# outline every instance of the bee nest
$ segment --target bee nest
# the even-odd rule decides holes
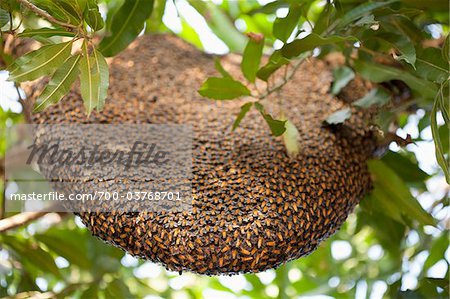
[[[191,125],[193,130],[192,169],[192,211],[185,212],[78,213],[81,220],[95,236],[124,250],[134,256],[160,263],[172,271],[187,270],[207,275],[259,272],[311,253],[320,243],[338,229],[371,186],[366,160],[370,158],[375,146],[375,138],[368,126],[369,112],[353,110],[352,117],[341,126],[324,126],[323,122],[331,113],[348,106],[348,102],[359,98],[367,92],[367,86],[359,80],[352,81],[344,93],[346,99],[340,99],[328,93],[332,82],[331,67],[325,62],[313,59],[304,63],[293,78],[280,92],[270,95],[264,102],[265,108],[275,117],[282,112],[298,128],[300,153],[294,158],[288,156],[282,139],[273,137],[264,120],[255,109],[250,111],[236,130],[231,133],[231,127],[242,104],[249,100],[217,101],[202,98],[196,91],[209,76],[217,76],[212,58],[175,37],[166,35],[147,35],[139,38],[110,62],[110,89],[104,109],[87,117],[77,86],[58,104],[32,116],[33,122],[50,124],[73,123],[148,123],[159,124],[170,123]],[[241,78],[236,57],[224,57],[223,63],[233,76]],[[43,86],[42,82],[34,85],[29,97],[34,99]]]

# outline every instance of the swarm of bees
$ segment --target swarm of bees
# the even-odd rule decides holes
[[[366,165],[376,146],[375,137],[368,124],[372,116],[368,111],[354,110],[351,118],[340,126],[326,126],[323,122],[326,117],[364,95],[368,89],[361,80],[352,81],[347,89],[345,101],[328,93],[332,79],[331,68],[326,62],[315,60],[306,62],[281,92],[272,94],[264,103],[266,110],[275,117],[282,112],[296,127],[299,133],[300,153],[294,158],[288,156],[282,139],[273,137],[259,112],[251,110],[233,133],[231,127],[242,104],[249,100],[217,101],[202,98],[197,91],[202,82],[210,76],[217,76],[212,58],[175,37],[167,35],[147,35],[139,38],[125,51],[113,59],[110,65],[110,90],[104,110],[86,115],[79,92],[76,87],[58,104],[32,116],[34,122],[51,124],[70,123],[121,123],[188,124],[193,128],[192,171],[192,210],[180,211],[77,213],[94,236],[121,248],[134,256],[160,263],[172,271],[186,270],[209,275],[259,272],[311,253],[325,239],[336,232],[371,186],[370,178]],[[240,78],[239,65],[226,57],[221,60],[225,68],[236,78]],[[44,83],[36,83],[30,92],[30,99],[35,98]]]

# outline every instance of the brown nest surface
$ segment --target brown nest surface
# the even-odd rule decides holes
[[[329,115],[368,92],[362,81],[354,79],[339,98],[329,94],[332,77],[330,64],[313,59],[303,64],[294,77],[279,93],[269,96],[265,103],[266,110],[276,116],[282,110],[298,129],[300,136],[300,154],[295,158],[288,157],[282,139],[273,137],[262,117],[255,111],[250,111],[236,131],[231,133],[231,127],[244,101],[213,101],[200,97],[196,90],[206,78],[217,75],[212,58],[175,37],[166,35],[147,35],[137,39],[128,49],[113,59],[110,65],[110,89],[104,110],[86,115],[78,88],[74,88],[59,104],[33,115],[33,122],[50,124],[73,123],[121,123],[188,124],[193,128],[193,149],[192,212],[79,213],[79,217],[94,235],[138,257],[160,263],[170,270],[179,271],[187,270],[207,275],[259,272],[311,253],[324,240],[335,232],[370,188],[370,178],[366,165],[375,147],[374,135],[369,129],[367,112],[353,110],[352,118],[338,126],[326,126],[322,123]],[[238,78],[240,72],[234,57],[222,59],[225,67]],[[29,98],[34,99],[42,88],[42,82],[32,88]]]

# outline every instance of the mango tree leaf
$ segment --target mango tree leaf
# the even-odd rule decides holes
[[[256,102],[255,104],[254,102],[255,107],[261,114],[269,126],[273,135],[276,136],[281,136],[286,130],[286,126],[285,128],[286,121],[278,120],[274,119],[270,114],[266,113],[264,107],[260,103]]]
[[[55,263],[53,258],[48,252],[27,240],[24,240],[14,236],[1,235],[2,244],[5,244],[13,250],[18,256],[22,262],[26,263],[26,267],[35,267],[44,273],[47,272],[51,273],[57,277],[61,277],[61,274]]]
[[[366,15],[361,18],[354,23],[354,26],[362,26],[378,24],[377,23],[373,14],[369,14],[371,15]]]
[[[72,37],[76,36],[74,32],[70,32],[62,28],[52,28],[42,27],[44,28],[34,29],[26,29],[22,32],[17,35],[19,37],[34,37],[38,36],[43,37],[47,37],[45,38],[56,36],[65,36]]]
[[[126,0],[119,9],[111,18],[108,35],[102,40],[98,47],[99,50],[106,56],[113,56],[127,47],[138,35],[144,27],[145,22],[152,12],[153,6],[153,0]]]
[[[383,214],[387,217],[391,218],[400,223],[407,225],[402,215],[403,213],[403,209],[399,208],[397,204],[393,201],[391,197],[379,184],[375,183],[372,191],[370,195],[371,204],[371,208],[378,212]]]
[[[71,54],[72,42],[66,42],[66,43],[44,46],[37,50],[25,55],[12,66],[8,80],[12,81],[21,82],[34,80],[40,77],[50,74],[64,62]]]
[[[231,76],[223,67],[221,63],[220,58],[216,57],[214,59],[215,63],[215,67],[218,72],[224,77],[232,78],[231,77]]]
[[[342,28],[346,26],[356,20],[370,13],[376,9],[386,6],[392,3],[398,1],[396,0],[391,0],[393,1],[379,2],[372,2],[364,3],[360,5],[349,11],[341,18],[336,27],[338,28]]]
[[[76,17],[81,22],[83,19],[83,15],[86,9],[87,4],[87,0],[59,0],[58,3],[63,8],[72,15]]]
[[[448,34],[445,40],[442,50],[442,56],[444,60],[445,61],[449,62],[450,60],[450,34]]]
[[[442,59],[441,51],[436,48],[426,48],[419,52],[416,65],[417,69],[417,74],[424,79],[438,83],[441,83],[449,79],[450,72],[448,62]]]
[[[77,12],[73,11],[67,3],[63,3],[67,1],[40,0],[31,0],[35,5],[43,9],[58,20],[74,25],[78,25],[81,24],[82,20]]]
[[[80,61],[80,85],[81,93],[88,115],[95,107],[99,110],[103,107],[106,96],[109,83],[109,72],[107,63],[101,53],[95,49],[90,56],[86,45],[83,48],[83,56]]]
[[[342,66],[342,67],[335,68],[333,71],[333,75],[334,79],[331,90],[332,94],[338,94],[350,81],[354,79],[355,75],[355,74],[352,69],[346,66]]]
[[[289,63],[289,60],[282,56],[282,54],[280,50],[275,50],[270,57],[268,62],[262,67],[258,70],[256,76],[260,79],[264,81],[267,81],[269,77],[281,67]]]
[[[346,120],[350,118],[351,114],[351,109],[349,108],[345,108],[335,112],[326,118],[325,122],[332,125],[335,124],[340,124],[344,122]]]
[[[87,289],[82,292],[80,298],[100,298],[99,293],[98,295],[99,287],[97,283],[92,283]]]
[[[435,100],[431,113],[431,126],[432,134],[435,146],[435,153],[437,161],[443,170],[447,183],[450,184],[450,180],[449,163],[445,157],[442,143],[440,137],[439,130],[437,122],[437,113],[441,108],[440,101],[439,97],[445,98],[442,92],[442,88],[441,88]],[[450,130],[450,123],[445,124]]]
[[[292,4],[289,9],[287,16],[283,18],[278,18],[274,21],[273,28],[273,35],[281,41],[286,42],[296,27],[299,21],[300,16],[302,11],[301,9],[301,5],[297,4]]]
[[[222,100],[228,100],[237,98],[243,96],[247,96],[251,94],[249,89],[240,82],[227,77],[221,78],[214,77],[210,77],[204,82],[198,91],[200,95],[208,98]]]
[[[115,299],[115,298],[119,299],[128,298],[132,298],[136,297],[132,295],[129,288],[128,287],[123,281],[119,279],[114,279],[116,280],[111,281],[106,288],[105,291],[106,298],[110,298]]]
[[[439,237],[440,238],[435,239],[430,249],[429,254],[424,264],[424,269],[428,269],[438,262],[440,260],[445,256],[445,252],[448,248],[448,234],[444,233]]]
[[[430,99],[435,97],[437,90],[436,86],[432,83],[426,80],[417,77],[401,69],[384,65],[371,63],[360,60],[356,60],[354,64],[354,68],[363,78],[374,82],[379,83],[392,80],[401,80],[407,84],[411,89],[422,95],[426,98]]]
[[[77,249],[72,242],[64,239],[58,236],[50,234],[38,234],[34,236],[38,241],[43,243],[52,251],[68,260],[70,263],[78,266],[85,269],[89,269],[92,265],[88,258],[80,252],[75,249]]]
[[[294,40],[293,42],[287,44],[282,47],[281,51],[284,57],[288,58],[292,58],[298,56],[303,53],[314,49],[320,46],[334,44],[342,43],[346,41],[356,42],[358,40],[354,37],[348,36],[341,36],[335,35],[327,37],[323,37],[312,32],[311,34],[301,39]]]
[[[435,221],[432,216],[425,211],[418,202],[411,194],[404,182],[393,170],[380,160],[370,160],[368,164],[369,169],[374,178],[374,182],[384,191],[388,194],[390,198],[400,211],[401,210],[408,218],[418,221],[422,225],[436,225]]]
[[[373,89],[363,97],[354,102],[353,105],[356,106],[363,108],[368,108],[374,105],[381,106],[385,105],[389,102],[391,98],[391,94],[384,89],[382,88],[377,88]]]
[[[247,80],[251,82],[255,82],[256,76],[259,66],[263,52],[264,42],[264,37],[259,38],[259,36],[254,37],[250,36],[244,52],[241,64],[241,68],[242,72]]]
[[[97,4],[97,0],[87,0],[86,7],[84,14],[84,16],[86,23],[93,29],[91,30],[97,31],[103,28],[104,26],[104,22],[99,11],[99,8]]]
[[[416,57],[416,51],[414,46],[410,39],[405,36],[401,34],[396,34],[392,32],[385,32],[377,35],[376,37],[388,43],[393,47],[397,49],[402,55],[395,57],[396,60],[404,60],[408,63],[415,69]]]
[[[422,189],[426,187],[424,183],[430,176],[427,173],[420,169],[416,161],[414,161],[408,157],[398,152],[390,151],[384,155],[381,160],[386,164],[390,166],[408,185],[416,187],[421,185]]]
[[[9,15],[8,11],[4,10],[5,9],[0,8],[0,28],[1,28],[6,25],[9,21]]]
[[[166,1],[167,0],[155,0],[154,3],[154,9],[150,17],[150,18],[147,19],[146,24],[146,33],[153,32],[160,32],[164,30],[165,26],[162,20],[165,11]]]
[[[332,19],[331,17],[336,10],[332,2],[327,2],[324,7],[319,16],[318,16],[312,32],[320,35],[325,32],[329,27],[330,29],[330,23]]]
[[[179,36],[195,46],[200,49],[203,49],[203,45],[200,39],[198,34],[192,26],[182,17],[180,17],[182,28],[181,32],[177,35]]]
[[[267,14],[272,14],[276,13],[277,10],[281,8],[287,8],[289,5],[290,4],[286,1],[273,1],[275,2],[270,2],[260,7],[259,7],[252,9],[245,14],[251,15],[258,14],[258,13]]]
[[[34,111],[40,111],[53,104],[57,103],[69,92],[74,81],[75,81],[79,74],[78,63],[80,59],[80,55],[77,55],[70,58],[62,65],[58,68],[40,96],[38,97]]]
[[[248,102],[241,106],[241,107],[240,111],[233,124],[232,129],[233,131],[238,127],[245,116],[251,108],[253,104],[252,102]]]

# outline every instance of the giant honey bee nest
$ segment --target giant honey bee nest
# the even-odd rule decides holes
[[[166,35],[147,35],[137,39],[128,49],[113,59],[110,65],[110,89],[104,110],[87,116],[77,87],[58,104],[33,116],[33,122],[53,124],[68,123],[174,123],[191,125],[194,133],[193,151],[192,212],[79,213],[79,217],[94,235],[128,252],[132,255],[160,263],[170,270],[179,271],[187,270],[207,275],[259,272],[311,253],[321,242],[335,232],[370,188],[370,179],[366,164],[375,147],[375,139],[368,127],[369,113],[356,110],[343,126],[329,127],[323,125],[323,120],[332,113],[365,94],[368,90],[360,80],[353,81],[342,94],[346,97],[342,100],[328,93],[332,79],[331,68],[326,62],[313,59],[303,64],[294,77],[279,93],[271,95],[265,102],[265,108],[275,116],[282,110],[300,132],[300,154],[295,158],[289,158],[282,140],[272,136],[268,127],[257,111],[250,111],[236,131],[231,133],[231,126],[244,100],[218,102],[202,98],[196,91],[208,76],[217,76],[213,59],[174,37]],[[240,70],[233,59],[223,58],[223,65],[238,78]],[[29,97],[35,98],[43,84],[36,84]]]

